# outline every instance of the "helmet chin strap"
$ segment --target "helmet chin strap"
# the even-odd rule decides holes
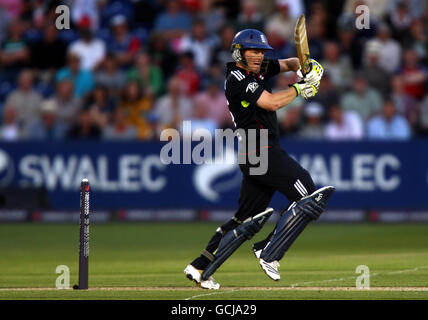
[[[250,68],[244,54],[243,53],[244,50],[235,49],[232,54],[232,58],[233,58],[235,62],[242,64],[245,68],[251,72]]]
[[[268,64],[268,60],[265,58],[263,59],[260,67],[259,72],[252,72],[243,53],[243,50],[235,49],[232,55],[233,59],[237,62],[241,63],[245,68],[246,69],[253,73],[264,75],[267,71]]]

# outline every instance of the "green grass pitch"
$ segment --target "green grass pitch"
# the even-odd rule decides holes
[[[428,299],[428,224],[311,224],[296,241],[280,263],[281,280],[277,282],[270,280],[261,270],[251,251],[251,244],[265,236],[271,231],[274,225],[269,224],[249,242],[245,243],[214,275],[222,287],[216,291],[208,291],[198,288],[184,276],[183,270],[190,261],[199,254],[219,224],[195,221],[194,223],[121,223],[93,224],[90,228],[89,290],[59,290],[54,286],[59,275],[55,273],[57,265],[67,265],[70,270],[70,288],[78,281],[78,256],[79,226],[71,224],[0,224],[0,299],[111,299],[194,300],[199,299],[230,300],[299,299]],[[370,290],[355,289],[357,276],[356,267],[364,264],[370,268]]]

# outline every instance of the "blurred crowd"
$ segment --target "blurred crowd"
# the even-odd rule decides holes
[[[0,0],[0,137],[1,141],[88,139],[111,140],[158,140],[162,130],[166,128],[181,129],[183,120],[192,120],[192,128],[204,128],[212,132],[217,128],[234,128],[224,94],[225,63],[232,61],[230,47],[235,33],[248,27],[264,31],[273,50],[266,55],[274,59],[296,56],[293,37],[295,22],[300,14],[305,12],[311,56],[324,66],[325,71],[318,95],[307,102],[299,98],[277,112],[282,136],[305,139],[348,140],[374,139],[403,140],[428,136],[428,93],[427,89],[428,35],[428,2],[423,0],[199,0]],[[284,89],[297,80],[294,72],[280,74],[272,81],[273,91]],[[358,29],[355,22],[361,12],[355,9],[360,5],[367,5],[370,10],[369,28]],[[70,9],[70,29],[57,29],[62,11],[55,11],[62,4]]]

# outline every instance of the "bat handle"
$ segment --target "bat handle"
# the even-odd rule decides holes
[[[310,72],[312,63],[308,61],[306,64],[307,65],[303,68],[302,69],[302,73],[304,76]]]

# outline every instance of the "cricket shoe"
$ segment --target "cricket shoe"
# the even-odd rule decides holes
[[[276,281],[280,280],[280,275],[278,271],[278,269],[280,266],[279,262],[275,260],[276,261],[271,262],[267,262],[262,259],[259,259],[259,262],[262,269],[266,274],[269,277],[273,280]]]
[[[188,279],[195,282],[197,286],[199,286],[204,289],[212,289],[216,290],[220,288],[220,284],[216,282],[214,278],[212,276],[207,280],[202,280],[201,277],[203,270],[196,269],[195,267],[190,264],[184,269],[184,273]]]
[[[257,259],[260,259],[261,254],[263,250],[263,249],[271,242],[266,239],[264,240],[253,244],[252,249],[253,253]]]
[[[260,258],[262,252],[262,249],[256,250],[258,249],[254,248],[254,245],[252,249],[254,254],[257,259],[261,259]]]

